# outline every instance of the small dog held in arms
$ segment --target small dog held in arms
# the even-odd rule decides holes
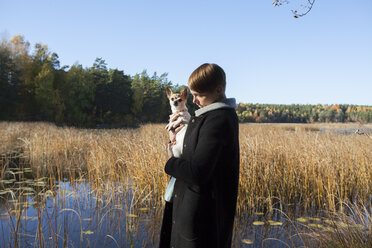
[[[172,112],[172,116],[177,114],[179,115],[177,119],[169,122],[165,128],[169,131],[173,129],[176,129],[178,125],[183,125],[182,129],[178,131],[174,140],[170,141],[174,144],[172,147],[172,151],[174,156],[178,158],[182,155],[183,147],[183,142],[187,127],[189,121],[191,116],[186,106],[186,102],[188,97],[188,90],[187,86],[181,93],[174,93],[169,87],[166,89],[167,97],[168,97]],[[172,197],[174,185],[176,179],[173,177],[171,177],[165,193],[164,197],[167,202],[172,202]]]

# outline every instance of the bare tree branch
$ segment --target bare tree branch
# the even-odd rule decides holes
[[[301,5],[305,10],[300,12],[298,9],[291,10],[295,19],[296,18],[302,17],[309,13],[311,10],[315,2],[315,0],[307,0],[307,4],[305,5]],[[285,4],[289,4],[289,1],[287,0],[274,0],[272,4],[273,4],[274,7],[277,7],[283,5],[285,2]]]

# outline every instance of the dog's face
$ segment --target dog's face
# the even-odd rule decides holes
[[[186,106],[185,105],[188,95],[188,90],[187,86],[181,93],[173,93],[171,89],[168,87],[166,90],[167,96],[169,100],[171,107],[177,109],[182,109]]]

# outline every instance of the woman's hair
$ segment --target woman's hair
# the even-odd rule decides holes
[[[224,71],[221,67],[216,64],[205,63],[203,64],[193,71],[188,80],[188,85],[191,90],[195,91],[200,93],[211,92],[217,88],[220,84],[223,88],[223,92],[225,91],[226,83],[226,76]]]

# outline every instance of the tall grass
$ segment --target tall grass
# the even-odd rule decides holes
[[[354,134],[346,135],[329,132],[319,132],[320,125],[275,125],[241,124],[240,129],[240,149],[241,155],[239,195],[238,200],[238,211],[269,207],[295,206],[306,210],[317,208],[336,210],[339,202],[358,201],[367,201],[371,199],[372,179],[372,142],[368,137]],[[11,166],[12,160],[9,156],[16,153],[24,164],[29,164],[34,173],[62,180],[67,176],[71,181],[80,178],[87,178],[98,191],[106,192],[115,189],[113,185],[122,184],[129,185],[134,191],[136,204],[150,206],[159,206],[163,204],[162,197],[169,177],[164,173],[164,165],[167,159],[165,148],[168,138],[162,124],[153,125],[149,124],[136,129],[90,130],[65,127],[57,127],[52,124],[42,123],[15,123],[1,122],[0,127],[0,152],[3,165]],[[327,125],[331,129],[333,125]]]
[[[4,169],[14,164],[14,158],[18,158],[17,163],[27,164],[38,177],[45,176],[61,181],[65,178],[72,182],[78,179],[86,178],[98,192],[108,193],[117,191],[115,185],[130,185],[135,195],[135,203],[151,205],[162,204],[162,195],[167,182],[167,177],[162,168],[166,160],[165,147],[166,134],[160,126],[147,125],[137,129],[115,130],[89,130],[70,128],[60,128],[51,124],[41,123],[12,123],[2,122],[0,126],[0,158]]]
[[[370,202],[368,205],[355,203],[343,203],[344,212],[339,211],[335,212],[330,211],[325,213],[323,218],[316,218],[318,223],[313,223],[306,226],[305,231],[299,236],[302,236],[304,243],[308,244],[308,247],[312,247],[343,248],[353,248],[357,247],[359,248],[372,247],[372,224],[371,207]]]
[[[359,200],[365,202],[371,199],[372,179],[372,141],[366,136],[337,134],[336,132],[318,132],[320,125],[240,125],[241,163],[241,175],[240,179],[239,206],[243,209],[247,206],[259,207],[264,205],[272,206],[277,202],[281,204],[292,204],[303,209],[316,208],[335,210],[340,202],[346,202]],[[330,130],[333,125],[329,125]]]
[[[66,247],[72,244],[69,235],[69,229],[74,225],[73,216],[78,217],[80,241],[89,235],[89,230],[82,230],[88,226],[81,222],[93,218],[94,234],[104,234],[104,243],[110,243],[114,246],[133,244],[140,240],[140,246],[156,245],[160,221],[153,221],[147,234],[137,233],[138,224],[135,217],[141,215],[141,209],[152,212],[154,219],[161,215],[163,203],[163,194],[169,178],[164,172],[164,165],[167,159],[165,149],[168,138],[163,124],[144,125],[137,129],[91,130],[57,126],[46,123],[18,123],[0,122],[0,179],[11,179],[12,188],[8,188],[5,184],[8,180],[0,180],[0,201],[6,203],[12,240],[2,242],[15,247],[27,245],[26,239],[22,239],[26,234],[20,232],[27,229],[27,205],[34,203],[36,207],[38,224],[31,238],[35,240],[34,247],[57,247],[61,240]],[[320,230],[321,224],[308,223],[307,228],[315,225],[316,229],[305,230],[306,234],[302,235],[300,227],[292,242],[292,231],[287,236],[294,247],[298,240],[306,247],[359,247],[371,243],[371,207],[370,202],[372,198],[372,140],[367,136],[353,133],[343,134],[332,131],[336,128],[347,129],[356,129],[357,125],[327,124],[310,125],[282,124],[241,124],[240,129],[240,183],[238,201],[238,216],[255,216],[252,211],[261,211],[268,213],[265,228],[271,228],[270,220],[274,212],[288,213],[294,210],[310,215],[314,212],[320,210],[327,216],[328,224],[325,229]],[[89,189],[80,189],[75,188],[71,191],[57,188],[56,182],[68,181],[73,185],[88,185]],[[58,194],[54,199],[54,213],[49,217],[46,204],[47,198],[54,194]],[[264,239],[265,242],[280,242],[281,232],[287,232],[283,225],[283,229],[278,229],[277,238]],[[235,238],[246,238],[246,228],[235,231]],[[28,202],[26,195],[30,190],[35,197],[35,202]],[[143,242],[141,235],[150,235],[152,240],[147,243]],[[11,204],[4,199],[9,195],[14,199],[19,198],[16,202]],[[22,177],[31,173],[34,181]],[[242,243],[235,241],[234,246],[239,247]],[[28,184],[44,186],[23,187]],[[16,178],[20,182],[19,186],[15,185]],[[99,240],[95,240],[93,246],[98,245]],[[95,209],[86,208],[85,203]],[[289,227],[296,229],[296,223]],[[121,225],[124,217],[125,226]],[[352,202],[361,203],[354,206]],[[246,223],[238,223],[244,227]],[[85,181],[89,184],[79,184]],[[71,195],[74,199],[71,204]]]
[[[59,128],[51,124],[41,123],[0,123],[0,159],[1,179],[9,179],[13,180],[10,184],[5,180],[0,180],[0,202],[5,204],[8,214],[10,230],[12,234],[12,238],[0,241],[0,246],[5,245],[16,247],[22,246],[19,240],[35,239],[34,247],[68,247],[73,244],[70,235],[74,233],[74,227],[79,226],[80,242],[92,242],[85,239],[90,236],[82,229],[87,227],[82,221],[83,216],[94,209],[94,214],[90,217],[94,235],[105,235],[104,243],[112,242],[120,246],[134,244],[142,246],[148,246],[147,242],[156,243],[156,241],[137,237],[154,233],[150,236],[157,238],[157,232],[160,222],[154,221],[140,225],[147,226],[146,232],[138,232],[139,224],[137,217],[150,210],[155,218],[163,209],[156,204],[162,204],[160,192],[165,185],[167,179],[160,165],[164,160],[157,151],[161,149],[162,144],[151,139],[157,136],[148,136],[147,132],[153,130],[149,125],[146,129],[110,130],[81,130],[73,128]],[[35,204],[38,225],[33,232],[25,234],[30,225],[26,223],[27,217],[27,196],[22,196],[27,185],[26,178],[17,178],[22,184],[16,185],[11,172],[18,166],[23,173],[23,167],[31,168],[33,181],[37,182],[45,176],[49,179],[42,181],[44,188],[34,187],[31,203]],[[87,185],[87,189],[77,189],[67,190],[57,187],[59,182],[68,181],[72,187],[82,184]],[[53,198],[54,212],[50,213],[45,203],[49,195],[45,191],[58,196]],[[151,167],[158,157],[158,170]],[[92,239],[96,245],[101,244],[102,240]],[[13,206],[18,206],[18,212],[12,210]],[[21,218],[26,218],[25,223],[21,222]],[[8,194],[12,194],[10,203]],[[142,172],[138,173],[140,167]],[[146,208],[141,210],[141,206]]]

